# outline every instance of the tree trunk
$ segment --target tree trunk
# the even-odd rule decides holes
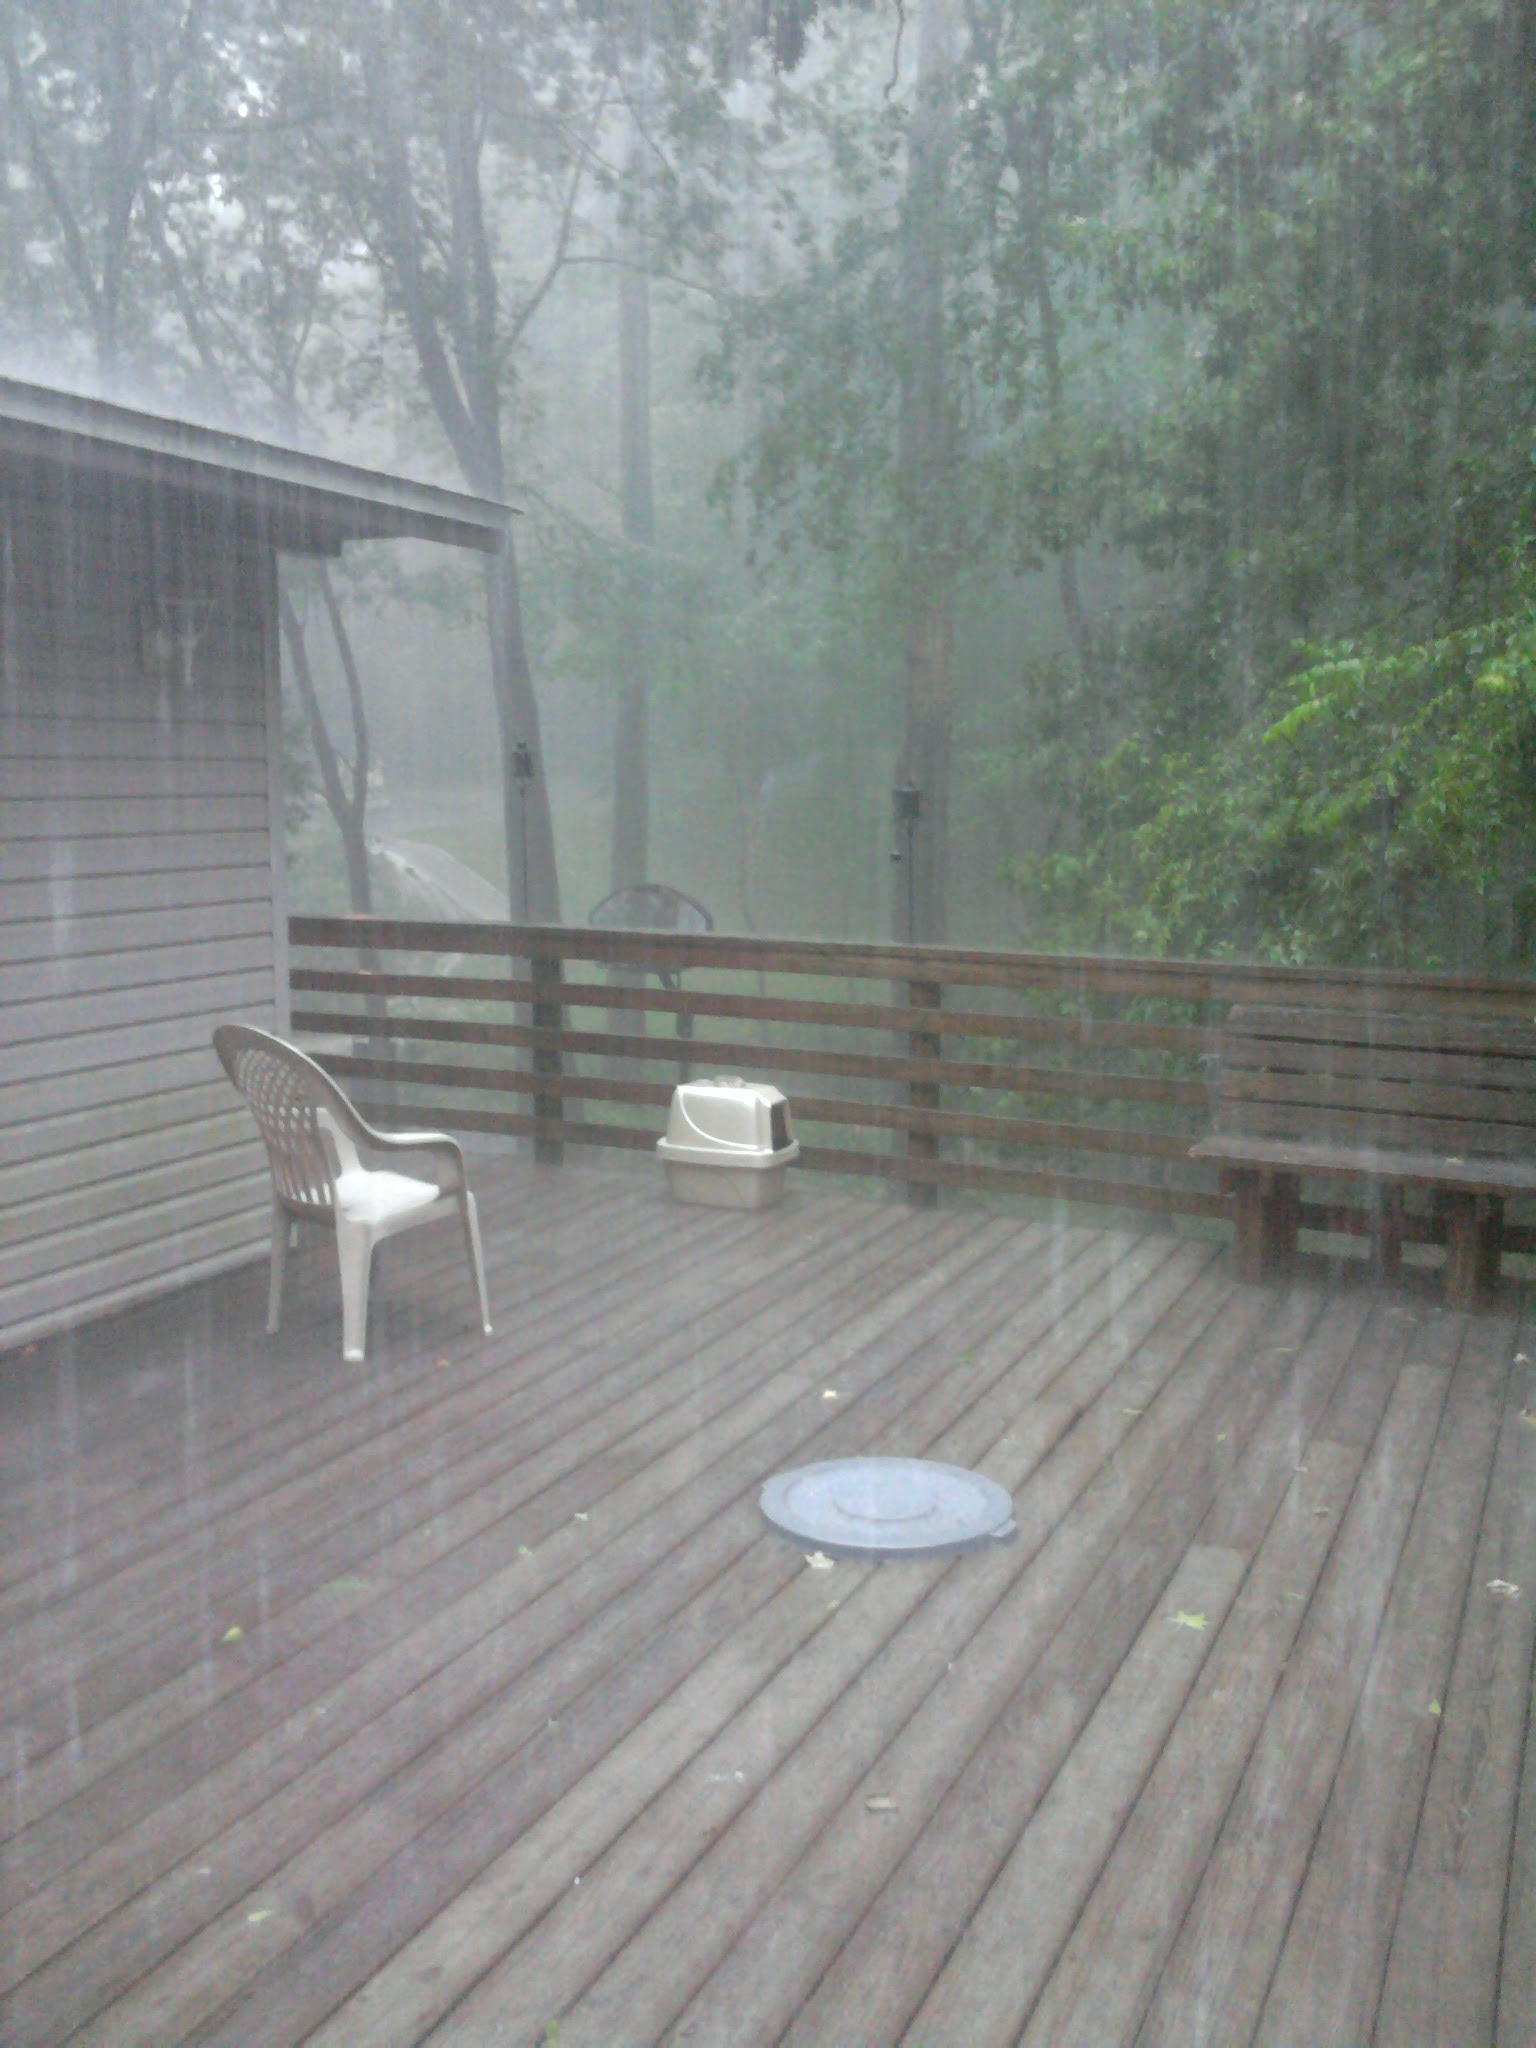
[[[947,935],[947,885],[951,740],[953,716],[953,585],[947,578],[918,593],[905,638],[905,731],[897,781],[917,786],[922,810],[911,837],[912,876],[906,876],[907,834],[903,831],[897,844],[903,859],[892,866],[895,883],[894,929],[897,935],[921,943],[942,943]]]
[[[373,907],[365,825],[367,790],[368,734],[361,696],[349,674],[349,697],[354,729],[354,755],[348,788],[343,766],[330,737],[318,699],[303,626],[286,589],[281,594],[281,625],[289,651],[294,678],[308,723],[326,805],[337,828],[343,850],[352,910],[361,915],[372,915]],[[327,596],[334,607],[334,598],[327,587]]]
[[[653,578],[648,557],[656,542],[651,439],[651,343],[650,280],[643,269],[626,265],[619,272],[621,497],[622,532],[626,547],[626,592],[629,626],[625,641],[629,668],[622,684],[614,737],[610,887],[615,890],[649,880],[649,841],[648,712],[653,664],[652,627]]]
[[[905,730],[897,781],[916,785],[922,810],[911,840],[912,873],[907,872],[908,834],[902,833],[893,872],[893,928],[899,936],[940,943],[947,934],[948,830],[956,567],[953,522],[954,449],[946,388],[945,313],[945,205],[953,131],[951,62],[952,24],[949,0],[934,0],[923,10],[919,39],[916,102],[910,126],[901,286],[908,351],[901,384],[898,458],[907,540],[907,613],[904,654]]]
[[[560,904],[551,811],[541,740],[539,711],[523,634],[518,564],[514,536],[509,531],[503,551],[484,560],[493,689],[502,745],[502,781],[509,878],[509,901],[514,918],[551,923],[560,922]],[[521,742],[531,751],[535,772],[531,780],[521,786],[513,771],[514,748]]]
[[[431,401],[470,489],[497,499],[505,495],[506,468],[501,419],[501,333],[498,285],[481,184],[485,129],[481,71],[472,39],[449,46],[445,74],[452,85],[438,137],[443,154],[450,228],[441,276],[433,273],[433,243],[426,230],[401,110],[410,106],[401,51],[387,35],[376,33],[365,54],[368,98],[377,150],[379,247]],[[560,912],[553,832],[537,703],[524,633],[515,537],[509,529],[503,550],[485,560],[488,641],[492,686],[502,746],[502,781],[510,903],[514,916],[558,923]],[[514,774],[514,751],[520,743],[533,755],[534,775],[523,785]],[[563,237],[543,287],[563,262]]]

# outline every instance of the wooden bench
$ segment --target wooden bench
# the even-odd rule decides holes
[[[1505,1198],[1536,1195],[1536,1030],[1505,1020],[1274,1006],[1238,1006],[1229,1015],[1221,1040],[1217,1131],[1193,1148],[1193,1158],[1217,1163],[1234,1208],[1236,1269],[1245,1281],[1272,1277],[1288,1269],[1296,1251],[1301,1179],[1354,1180],[1367,1184],[1377,1265],[1389,1279],[1400,1268],[1406,1190],[1427,1189],[1445,1235],[1447,1300],[1459,1307],[1484,1301],[1499,1276]]]

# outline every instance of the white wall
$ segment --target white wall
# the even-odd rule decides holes
[[[266,1252],[269,1195],[263,1153],[210,1048],[213,1024],[233,1016],[271,1024],[280,1016],[280,854],[269,827],[275,755],[270,556],[250,530],[205,513],[192,525],[163,503],[152,521],[143,498],[129,487],[36,472],[9,476],[0,490],[0,1347]]]

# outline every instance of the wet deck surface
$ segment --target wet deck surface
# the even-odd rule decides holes
[[[1475,1319],[1364,1290],[1236,1288],[1221,1257],[1177,1241],[880,1206],[804,1187],[760,1217],[671,1208],[649,1174],[522,1168],[482,1182],[496,1337],[476,1338],[452,1234],[404,1239],[381,1254],[368,1365],[342,1366],[334,1270],[323,1245],[297,1259],[283,1336],[263,1339],[264,1274],[252,1270],[0,1363],[0,2040],[9,2043],[558,2043],[560,2048],[989,2048],[989,2044],[1518,2043],[1536,2041],[1536,1737],[1529,1735],[1536,1591],[1536,1399],[1527,1301]],[[1015,1493],[1019,1540],[945,1564],[816,1566],[760,1524],[757,1486],[785,1465],[861,1450],[935,1456],[984,1469]]]

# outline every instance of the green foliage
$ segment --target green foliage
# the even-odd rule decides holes
[[[657,829],[658,855],[702,870],[669,876],[747,921],[883,930],[891,765],[923,719],[934,775],[951,774],[957,937],[1314,959],[1531,966],[1535,910],[1530,578],[1522,554],[1536,515],[1536,15],[1526,0],[928,0],[906,21],[860,0],[573,0],[468,10],[417,0],[380,12],[269,0],[60,9],[20,0],[4,16],[0,334],[283,427],[343,416],[376,446],[520,496],[530,663],[594,729],[564,749],[583,837],[609,793],[609,721],[646,646],[657,784],[679,824]],[[655,546],[621,537],[613,392],[615,258],[641,252],[652,277]],[[412,589],[440,644],[487,616],[463,582],[417,572]],[[383,659],[428,669],[376,583]],[[466,728],[417,756],[491,762]],[[440,727],[465,699],[438,691]]]
[[[1516,603],[1490,620],[1421,642],[1394,646],[1381,635],[1313,650],[1304,667],[1274,685],[1251,720],[1213,752],[1181,752],[1156,761],[1132,742],[1106,758],[1097,775],[1106,818],[1113,821],[1086,859],[1037,862],[1021,883],[1085,916],[1121,942],[1162,952],[1398,966],[1483,964],[1518,970],[1536,965],[1536,601],[1528,587]]]

